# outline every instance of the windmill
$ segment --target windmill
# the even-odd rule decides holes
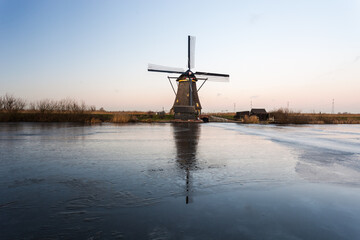
[[[173,110],[175,115],[175,119],[184,119],[182,120],[196,119],[200,115],[202,107],[201,106],[198,94],[199,91],[206,81],[220,81],[225,82],[229,81],[229,74],[224,74],[205,72],[198,72],[200,71],[193,72],[192,70],[195,66],[195,37],[191,36],[188,36],[188,55],[187,70],[180,68],[168,67],[159,65],[151,64],[148,65],[148,71],[175,74],[181,74],[177,77],[172,77],[168,76],[169,81],[174,92],[176,96],[173,106]],[[177,85],[177,93],[170,79],[176,79]],[[196,83],[200,80],[204,81],[198,89]]]

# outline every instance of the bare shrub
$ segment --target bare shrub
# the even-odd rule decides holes
[[[58,113],[83,113],[89,111],[95,111],[96,107],[92,106],[88,107],[83,100],[80,104],[76,101],[72,99],[66,98],[67,99],[62,99],[57,101],[55,100],[47,99],[43,99],[39,101],[35,102],[31,102],[29,105],[29,110],[36,111],[43,113],[57,112]]]
[[[79,105],[76,101],[71,99],[70,102],[70,106],[69,104],[70,110],[71,112],[76,113],[82,111],[79,109],[81,109]]]
[[[3,98],[4,97],[0,96],[0,111],[4,110],[3,109],[3,105],[4,107],[3,102]]]
[[[82,113],[86,111],[87,111],[87,107],[84,101],[82,101],[79,107],[79,111]]]
[[[68,109],[67,108],[67,104],[68,106],[67,101],[67,99],[63,99],[59,101],[58,102],[58,111],[61,112],[65,112],[70,110]]]
[[[62,99],[57,102],[57,111],[62,112],[70,112],[74,109],[73,104],[74,106],[74,100],[67,98],[66,99]]]
[[[270,113],[273,117],[274,117],[275,121],[283,123],[285,123],[289,121],[289,117],[290,111],[287,109],[281,108],[279,109],[274,111]]]
[[[88,110],[92,112],[96,111],[96,109],[95,105],[91,105]]]
[[[93,105],[88,107],[83,100],[79,103],[73,99],[67,98],[56,101],[58,100],[44,99],[34,102],[30,102],[27,110],[43,113],[54,113],[52,112],[61,113],[67,113],[82,114],[86,112],[95,111],[97,108]],[[4,95],[6,96],[0,96],[0,111],[12,112],[16,112],[24,110],[26,106],[26,101],[21,98],[17,98],[9,94]]]
[[[281,108],[277,110],[270,113],[272,117],[273,116],[276,123],[285,124],[305,124],[314,123],[318,122],[319,123],[323,121],[323,119],[322,118],[316,119],[313,117],[308,115],[302,114],[299,112],[290,111],[286,109]]]
[[[8,111],[12,110],[15,106],[16,98],[14,96],[7,94],[3,97],[3,105],[5,110]]]
[[[52,112],[58,110],[58,102],[53,100],[48,99],[44,99],[39,101],[35,104],[35,109],[41,112],[42,113],[48,112]]]
[[[82,113],[86,112],[88,108],[83,100],[80,105],[76,100],[67,98],[65,99],[63,99],[57,102],[57,111],[61,112],[76,113]]]
[[[36,111],[36,103],[34,102],[30,102],[29,104],[29,108],[27,108],[31,111]]]
[[[8,112],[15,112],[20,111],[24,109],[26,105],[26,101],[20,98],[17,98],[12,95],[8,94],[6,94],[3,98],[2,96],[2,101],[3,109]]]

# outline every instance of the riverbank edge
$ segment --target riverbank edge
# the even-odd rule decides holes
[[[88,123],[93,124],[105,122],[116,123],[185,123],[183,122],[192,123],[203,123],[203,120],[176,120],[172,114],[164,114],[160,115],[151,113],[140,113],[112,112],[96,112],[94,113],[90,112],[78,113],[50,113],[28,112],[0,112],[0,122],[67,122]],[[215,122],[237,123],[248,124],[277,124],[281,125],[296,124],[360,124],[360,114],[302,114],[290,115],[285,118],[283,118],[265,121],[245,122],[240,120],[235,120],[232,115],[215,113],[206,115],[208,122]]]

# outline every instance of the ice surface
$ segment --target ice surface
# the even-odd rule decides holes
[[[295,147],[305,147],[318,148],[319,151],[326,150],[330,150],[336,152],[355,154],[360,154],[360,125],[319,125],[287,126],[280,126],[270,125],[266,126],[262,125],[216,124],[216,127],[237,131],[241,133],[255,136],[259,136],[278,142],[286,143]]]
[[[359,151],[360,128],[356,125],[325,125],[287,126],[224,124],[140,124],[118,125],[109,124],[97,125],[21,123],[0,123],[0,239],[116,239],[120,238],[131,239],[240,239],[357,239],[360,235],[360,182]]]

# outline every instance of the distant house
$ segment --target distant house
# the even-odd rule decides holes
[[[236,112],[235,119],[242,119],[246,116],[250,116],[250,111],[242,111],[240,112]]]
[[[254,116],[254,115],[258,117],[260,121],[264,121],[269,119],[269,113],[267,113],[265,109],[251,109],[250,114],[250,116]]]
[[[260,121],[264,121],[269,120],[269,113],[267,113],[265,109],[251,109],[251,111],[246,111],[236,112],[236,114],[234,118],[239,120],[244,119],[245,116],[249,117],[252,116],[257,116]]]

